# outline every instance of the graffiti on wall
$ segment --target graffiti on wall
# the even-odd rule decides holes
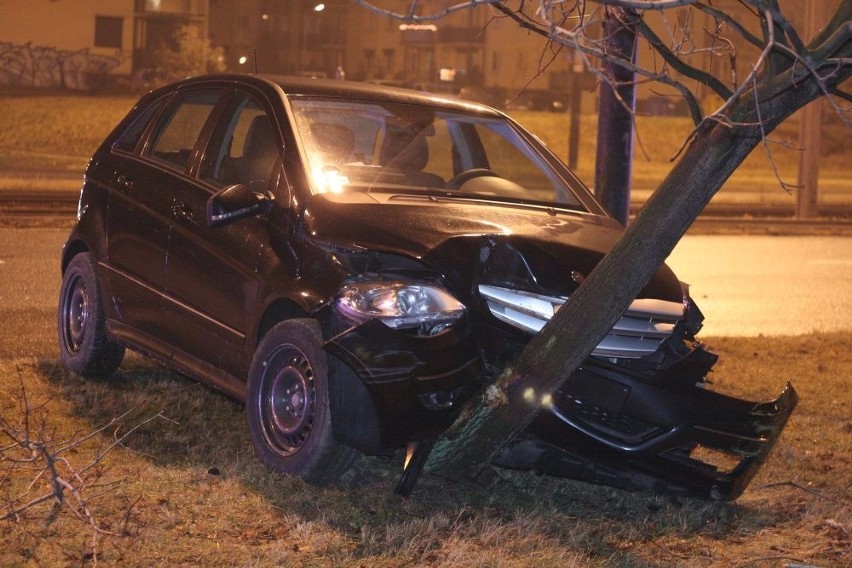
[[[0,84],[42,87],[54,87],[79,90],[90,89],[112,69],[121,64],[121,58],[90,53],[88,48],[75,51],[63,50],[54,47],[34,46],[30,43],[19,45],[0,41]]]

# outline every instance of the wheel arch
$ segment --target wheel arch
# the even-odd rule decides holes
[[[76,239],[68,242],[64,245],[61,260],[61,273],[64,274],[70,262],[77,254],[90,252],[90,248],[82,240]]]
[[[269,330],[277,324],[283,321],[296,318],[305,318],[309,315],[304,311],[302,307],[295,302],[287,298],[279,298],[268,305],[259,319],[253,344],[255,350]]]

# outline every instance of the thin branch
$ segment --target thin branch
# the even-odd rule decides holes
[[[86,435],[80,438],[75,439],[71,442],[57,448],[54,453],[59,454],[76,447],[96,436],[102,433],[113,425],[122,421],[134,411],[142,406],[142,402],[117,417],[112,418],[110,421]]]
[[[816,491],[791,480],[786,481],[778,482],[766,484],[759,487],[759,489],[773,488],[778,487],[785,486],[789,486],[812,494],[821,499],[826,500],[830,499]]]
[[[763,39],[748,31],[746,26],[721,10],[704,2],[687,0],[595,0],[566,2],[553,0],[522,1],[513,9],[503,0],[470,0],[451,4],[433,12],[417,14],[423,3],[411,0],[405,13],[377,7],[369,0],[356,0],[357,4],[385,16],[416,21],[440,19],[453,12],[486,5],[495,13],[512,20],[524,29],[546,38],[552,43],[573,49],[583,61],[587,69],[601,81],[618,88],[611,77],[591,63],[591,59],[608,61],[633,73],[638,79],[657,82],[675,88],[686,102],[697,132],[705,119],[734,127],[735,121],[723,117],[750,88],[760,85],[763,92],[758,99],[769,100],[773,88],[784,88],[784,83],[773,79],[782,75],[795,83],[813,79],[844,124],[852,130],[852,121],[838,101],[852,101],[852,95],[839,91],[833,84],[849,74],[850,58],[849,39],[852,35],[851,8],[847,2],[841,5],[821,32],[806,47],[790,21],[782,14],[776,0],[739,0],[753,16],[761,21]],[[683,31],[684,37],[668,47],[640,16],[636,15],[639,33],[662,58],[665,64],[660,71],[644,68],[626,59],[607,53],[600,40],[585,30],[601,21],[598,11],[586,12],[587,3],[608,7],[618,7],[643,12],[651,10],[662,12],[673,7],[691,7],[717,19],[717,30],[706,30],[716,40],[724,42],[726,51],[733,57],[735,53],[731,40],[722,36],[720,26],[724,25],[761,50],[748,75],[740,84],[732,74],[730,89],[709,72],[685,63],[683,56],[699,53]],[[724,103],[706,119],[693,89],[670,73],[669,69],[705,85],[722,98]],[[732,59],[730,72],[735,73],[736,65]],[[684,143],[684,147],[692,140],[692,133]],[[710,53],[718,53],[717,48],[709,48]]]
[[[692,5],[698,0],[589,0],[593,2],[609,6],[618,7],[635,10],[663,10]]]
[[[788,19],[782,15],[780,7],[778,4],[777,0],[770,0],[772,5],[771,14],[772,19],[777,26],[784,31],[785,36],[789,41],[795,51],[799,53],[805,53],[805,46],[798,33]]]
[[[756,47],[762,49],[764,44],[758,37],[754,35],[732,17],[718,9],[700,2],[696,2],[693,6],[697,9],[712,16],[717,20],[722,22],[734,29],[737,34]]]
[[[789,184],[783,180],[771,153],[768,142],[760,110],[759,92],[756,79],[757,74],[753,72],[752,74],[755,111],[757,115],[757,123],[760,128],[762,143],[766,152],[767,158],[776,178],[784,190],[788,193],[792,194],[793,189],[799,189],[800,186]]]
[[[848,102],[852,103],[852,93],[848,93],[836,87],[829,89],[830,94],[834,96],[842,99]]]
[[[156,414],[137,424],[127,431],[126,433],[119,437],[115,438],[114,442],[98,453],[94,460],[88,465],[81,470],[81,473],[85,472],[96,465],[104,456],[116,446],[128,438],[132,433],[156,419],[164,417],[162,411],[161,411]]]
[[[663,43],[661,39],[657,35],[643,19],[637,18],[636,25],[639,32],[648,42],[674,70],[683,75],[706,85],[724,100],[731,96],[732,92],[714,76],[707,72],[698,69],[692,66],[687,64]]]
[[[584,36],[575,32],[565,30],[554,23],[548,26],[528,21],[515,11],[499,3],[493,7],[518,23],[524,28],[539,34],[555,42],[574,49],[584,56],[584,60],[588,62],[586,55],[599,60],[607,60],[640,76],[675,88],[685,98],[694,122],[699,123],[701,119],[701,109],[696,98],[688,86],[666,74],[655,73],[628,60],[608,54],[603,50],[584,42]],[[604,73],[587,63],[587,69],[598,77],[601,81],[612,84],[612,80]],[[550,28],[557,30],[551,33]]]

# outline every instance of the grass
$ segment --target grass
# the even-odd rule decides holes
[[[4,97],[0,106],[0,148],[2,152],[0,159],[0,169],[77,168],[81,171],[96,148],[105,137],[132,107],[136,99],[132,97],[56,96],[40,96]]]
[[[65,169],[81,172],[96,147],[135,103],[135,97],[52,96],[2,97],[0,108],[0,170],[29,169]],[[772,168],[772,162],[785,182],[796,183],[799,152],[795,149],[797,137],[797,121],[789,120],[774,132],[770,146],[773,162],[768,160],[764,146],[759,146],[734,175],[728,186],[739,192],[759,192],[761,203],[792,203],[790,196],[781,189]],[[692,129],[691,121],[684,117],[639,117],[637,121],[637,141],[634,154],[634,190],[654,189],[671,168],[671,161]],[[820,199],[827,202],[852,199],[852,185],[848,156],[852,146],[852,138],[836,117],[827,112],[822,146]],[[560,156],[567,160],[569,115],[539,112],[515,112],[513,117],[540,137]],[[596,141],[596,114],[584,114],[581,121],[577,175],[591,184],[594,179],[594,161]],[[20,189],[20,181],[2,180],[3,187]]]
[[[791,197],[782,189],[775,174],[774,166],[784,183],[797,184],[799,153],[797,149],[798,122],[789,119],[772,133],[768,144],[771,160],[767,156],[767,147],[759,145],[732,176],[723,191],[727,193],[759,193],[761,203],[792,203]],[[646,191],[655,189],[672,167],[674,159],[693,128],[691,120],[684,117],[659,117],[637,116],[633,168],[633,190]],[[820,200],[829,202],[852,199],[852,171],[848,158],[852,149],[852,138],[845,127],[834,117],[829,116],[824,126],[820,168]],[[563,114],[525,112],[514,115],[515,119],[542,139],[554,152],[567,162],[569,118]],[[591,185],[594,178],[597,118],[595,114],[582,115],[579,138],[582,145],[579,149],[577,175]],[[737,199],[731,195],[724,195],[729,199]]]
[[[848,565],[852,559],[852,447],[849,443],[852,427],[848,407],[852,373],[852,333],[779,338],[711,339],[707,341],[722,357],[714,373],[715,389],[756,399],[774,397],[788,378],[796,385],[802,399],[777,448],[744,495],[736,503],[715,503],[650,495],[501,470],[492,486],[482,487],[426,475],[408,500],[392,494],[402,457],[365,459],[345,487],[318,488],[262,469],[248,444],[241,405],[138,356],[129,355],[113,381],[88,381],[64,370],[52,355],[0,359],[1,416],[12,423],[21,419],[21,382],[33,409],[29,424],[44,422],[43,439],[69,440],[98,428],[128,410],[132,415],[64,457],[79,468],[120,435],[140,425],[92,471],[92,485],[86,489],[90,508],[102,528],[116,534],[99,536],[96,560],[109,565],[371,566],[379,567],[414,566],[783,566],[793,562],[823,567]],[[16,522],[0,522],[0,566],[93,564],[92,531],[66,507],[50,519],[50,502],[27,510]],[[0,496],[31,482],[31,474],[0,461]]]

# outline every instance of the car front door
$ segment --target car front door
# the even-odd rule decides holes
[[[260,284],[258,261],[264,249],[269,247],[267,221],[263,216],[254,216],[213,228],[207,225],[207,202],[216,191],[240,183],[259,193],[264,193],[281,178],[281,143],[277,128],[258,98],[236,90],[214,131],[198,168],[196,183],[179,186],[173,195],[174,216],[170,233],[166,271],[166,286],[170,304],[171,340],[179,350],[238,376],[243,373],[248,362],[240,359]]]

